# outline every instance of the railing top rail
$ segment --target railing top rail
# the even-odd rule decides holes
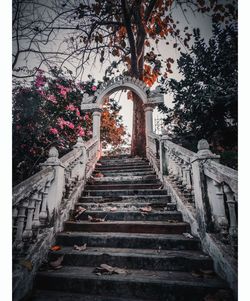
[[[169,140],[165,140],[164,143],[165,148],[166,146],[175,151],[181,155],[182,155],[186,158],[190,158],[189,159],[193,158],[196,154],[196,153],[187,149],[182,146],[178,145],[174,143]]]
[[[229,185],[233,192],[237,194],[238,192],[238,172],[235,170],[212,160],[208,160],[208,161],[204,163],[204,171],[205,175],[209,177],[219,183],[225,183]]]
[[[13,206],[14,206],[23,198],[27,196],[33,191],[34,191],[34,187],[38,188],[40,185],[45,184],[48,180],[48,178],[53,176],[54,172],[52,167],[48,166],[22,182],[15,186],[12,191],[13,199]]]
[[[76,148],[74,149],[60,158],[61,163],[64,164],[65,167],[69,167],[67,166],[71,164],[70,163],[76,159],[81,156],[82,152],[82,150],[78,148]]]
[[[84,143],[86,148],[86,150],[87,150],[93,146],[98,140],[98,138],[96,137],[94,137]]]

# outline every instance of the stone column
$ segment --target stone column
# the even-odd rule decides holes
[[[101,116],[102,110],[100,109],[95,109],[95,111],[93,111],[93,116],[92,114],[93,122],[93,137],[97,137],[99,141],[100,139],[100,132],[101,120]]]
[[[54,214],[53,212],[55,208],[58,208],[63,196],[63,194],[65,183],[65,177],[64,175],[65,167],[60,160],[58,150],[54,147],[52,147],[49,151],[49,158],[43,163],[41,165],[42,168],[46,168],[48,166],[54,167],[53,168],[55,172],[53,181],[46,184],[44,192],[43,191],[44,196],[47,200],[47,205],[50,216],[49,219]]]
[[[93,112],[92,119],[93,117],[93,137],[97,137],[98,139],[98,149],[99,153],[98,156],[100,156],[101,150],[100,132],[101,122],[101,117],[102,109],[98,108],[95,108]]]
[[[149,104],[144,106],[145,117],[146,125],[146,134],[149,134],[153,132],[153,109],[154,109],[152,105]]]
[[[198,147],[197,145],[198,150],[197,154],[191,159],[193,178],[193,182],[194,196],[196,211],[197,219],[201,233],[205,233],[208,229],[209,221],[208,213],[209,214],[207,206],[209,201],[207,194],[207,184],[203,170],[202,172],[203,166],[203,162],[209,159],[212,160],[219,160],[219,156],[215,155],[210,151],[208,142],[204,138],[198,142]]]

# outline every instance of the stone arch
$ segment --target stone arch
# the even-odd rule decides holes
[[[127,89],[132,91],[138,95],[145,105],[147,103],[148,99],[149,89],[145,84],[145,83],[137,79],[130,77],[126,76],[126,77],[119,76],[106,83],[102,84],[98,90],[96,92],[94,96],[96,97],[95,102],[96,104],[101,105],[102,105],[103,101],[104,98],[109,96],[115,92],[120,90]]]
[[[102,108],[103,103],[105,98],[117,91],[127,89],[132,91],[142,100],[143,104],[144,111],[145,117],[145,131],[146,135],[152,132],[153,123],[152,119],[152,115],[153,109],[158,103],[163,103],[163,96],[158,87],[152,92],[143,82],[138,79],[127,76],[119,76],[114,78],[108,82],[101,85],[95,93],[91,96],[85,93],[81,105],[81,110],[93,112],[93,136],[95,136],[100,140],[100,123]],[[148,141],[145,142],[148,144]]]

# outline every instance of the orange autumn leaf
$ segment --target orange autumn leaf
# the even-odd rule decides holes
[[[61,247],[57,245],[55,245],[50,248],[52,251],[57,251],[61,250]]]

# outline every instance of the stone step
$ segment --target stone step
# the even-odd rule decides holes
[[[146,300],[152,299],[157,300],[174,300],[179,301],[188,300],[197,301],[203,300],[209,294],[214,293],[220,289],[225,289],[227,284],[216,276],[209,278],[196,278],[192,273],[186,272],[164,271],[138,270],[134,270],[128,269],[126,275],[96,275],[93,271],[96,266],[90,267],[80,267],[66,266],[61,269],[52,271],[38,272],[34,286],[39,289],[56,290],[63,292],[103,295],[117,297],[121,297],[129,299],[134,298],[142,298]]]
[[[64,292],[58,291],[38,290],[36,290],[29,301],[128,301],[127,297],[123,298],[106,296],[89,295],[85,294],[71,293]],[[130,297],[129,301],[145,301],[141,299],[131,299]],[[154,301],[152,300],[147,300],[150,301]]]
[[[94,173],[100,172],[101,173],[107,171],[112,171],[110,172],[118,171],[122,171],[120,172],[127,171],[153,171],[152,167],[151,167],[148,165],[130,165],[124,164],[124,165],[112,167],[108,166],[107,167],[99,166],[96,167]]]
[[[146,214],[139,210],[135,211],[128,211],[129,209],[120,210],[116,210],[115,212],[110,211],[106,206],[106,211],[96,210],[88,210],[82,213],[77,219],[78,220],[88,220],[88,216],[89,216],[97,218],[105,218],[105,220],[110,221],[160,221],[158,220],[165,221],[182,221],[182,215],[180,212],[176,211],[168,211],[164,212],[156,211],[152,211]]]
[[[159,182],[159,180],[156,175],[151,175],[147,176],[118,176],[108,177],[104,177],[98,178],[100,177],[94,177],[89,180],[89,183],[99,184],[103,184],[124,183],[131,184],[136,183],[134,184],[141,183],[152,183]]]
[[[102,163],[106,163],[108,164],[114,162],[136,162],[141,161],[148,162],[148,159],[139,157],[135,158],[107,158],[101,157],[103,158],[100,158],[98,162]]]
[[[130,269],[142,269],[166,271],[192,271],[201,269],[208,270],[213,270],[213,262],[209,256],[199,251],[181,251],[142,249],[114,248],[99,248],[89,247],[84,251],[78,251],[71,247],[66,247],[62,246],[62,249],[58,251],[50,251],[49,256],[49,261],[54,261],[60,256],[64,255],[62,265],[64,266],[68,265],[73,266],[98,266],[104,263],[121,268]]]
[[[158,189],[162,187],[162,186],[161,182],[157,181],[156,183],[152,183],[148,184],[149,183],[135,184],[125,184],[121,183],[117,184],[116,183],[110,184],[102,183],[104,184],[90,184],[85,186],[85,189],[88,190],[124,190],[124,189],[128,190],[132,190],[145,189],[145,190],[152,189]]]
[[[108,177],[126,176],[129,177],[138,176],[142,176],[155,175],[155,172],[153,170],[147,171],[130,171],[122,171],[117,170],[116,172],[110,171],[106,171],[101,173],[105,176],[99,179],[102,179]],[[95,174],[96,174],[94,171],[93,175],[95,178]]]
[[[82,196],[97,196],[108,197],[125,196],[132,195],[136,196],[137,195],[145,195],[143,196],[152,195],[166,195],[168,194],[167,190],[159,189],[150,189],[146,190],[144,189],[126,190],[122,189],[124,190],[108,190],[110,191],[104,190],[84,190],[82,194]]]
[[[65,231],[69,231],[92,232],[111,232],[134,233],[143,233],[166,234],[179,234],[190,231],[190,224],[183,222],[173,222],[151,221],[113,221],[99,222],[81,221],[77,222],[73,221],[67,221],[64,223]]]
[[[56,235],[56,244],[66,246],[82,245],[85,243],[90,247],[122,248],[149,249],[154,249],[158,251],[159,247],[163,250],[200,250],[200,241],[196,238],[187,238],[181,234],[154,234],[138,233],[100,232],[74,232],[64,231]]]
[[[123,161],[105,162],[98,162],[96,166],[96,168],[107,168],[119,167],[128,166],[132,167],[137,166],[149,166],[149,162],[148,161],[144,161],[140,160],[141,161]]]
[[[110,203],[117,203],[115,204],[116,206],[119,202],[121,206],[123,202],[126,205],[132,204],[135,206],[141,206],[141,203],[146,204],[151,204],[152,207],[157,207],[158,204],[161,207],[168,206],[172,206],[176,209],[176,205],[173,203],[171,203],[171,197],[168,195],[135,195],[137,196],[131,195],[127,195],[129,196],[116,196],[112,197],[112,196],[107,197],[97,196],[81,196],[78,201],[80,203],[90,203],[92,202],[101,204]]]
[[[152,208],[152,212],[153,212],[157,211],[161,213],[164,212],[169,212],[176,211],[176,205],[171,203],[163,203],[159,202],[157,203],[143,202],[137,203],[129,202],[131,203],[116,202],[96,203],[91,202],[89,203],[77,203],[74,207],[81,206],[88,210],[107,211],[112,212],[111,208],[116,207],[118,211],[122,211],[129,212],[133,211],[137,212],[141,212],[140,208],[147,206],[151,206]]]

